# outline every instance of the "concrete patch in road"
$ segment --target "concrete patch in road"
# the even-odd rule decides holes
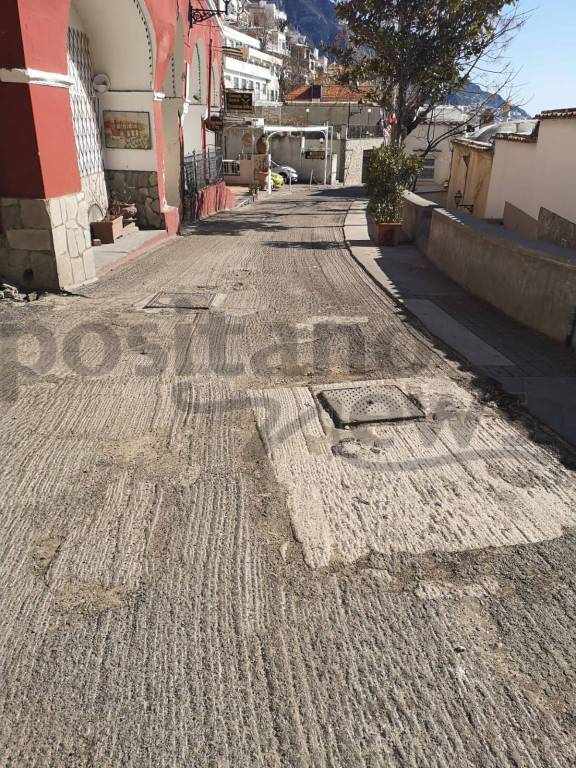
[[[215,298],[215,294],[205,293],[178,293],[160,292],[144,307],[147,309],[174,309],[197,310],[206,310],[210,308]]]
[[[576,480],[544,447],[535,445],[523,433],[474,400],[472,395],[452,381],[414,379],[383,381],[377,384],[398,386],[407,391],[417,391],[426,410],[436,414],[441,406],[451,410],[451,418],[375,425],[329,432],[311,390],[302,387],[251,392],[257,424],[278,481],[287,489],[292,528],[303,549],[305,561],[313,569],[354,562],[373,552],[385,553],[399,552],[460,551],[538,542],[560,537],[566,527],[576,526]]]

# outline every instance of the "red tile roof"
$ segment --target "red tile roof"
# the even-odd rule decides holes
[[[356,90],[338,84],[312,85],[303,84],[295,88],[284,97],[285,101],[306,101],[335,102],[357,102],[362,99],[366,99],[369,89],[362,87]]]
[[[495,140],[502,140],[514,142],[525,143],[531,143],[536,144],[538,140],[536,136],[529,135],[525,134],[511,133],[506,133],[497,133],[493,136]]]
[[[576,118],[576,108],[564,108],[566,109],[550,110],[546,110],[537,115],[536,119],[544,120],[549,119],[572,119]]]

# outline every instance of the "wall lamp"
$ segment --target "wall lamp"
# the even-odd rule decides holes
[[[231,0],[224,0],[224,9],[209,9],[193,7],[191,2],[188,9],[188,14],[189,26],[192,27],[194,23],[199,24],[206,21],[211,18],[215,17],[228,16],[229,14],[229,8]]]
[[[463,203],[463,194],[459,189],[454,196],[454,200],[457,208],[462,208],[466,209],[471,213],[473,212],[474,204],[469,204]]]

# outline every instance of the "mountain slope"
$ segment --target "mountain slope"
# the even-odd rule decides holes
[[[317,46],[331,42],[340,27],[336,17],[334,5],[332,0],[274,0],[277,6],[283,9],[287,14],[290,25],[304,34]]]
[[[480,105],[484,105],[487,109],[491,109],[498,113],[502,111],[505,101],[499,94],[492,96],[481,88],[478,84],[470,83],[460,91],[451,96],[449,100],[451,104],[464,108]],[[520,107],[512,106],[510,116],[514,119],[529,119],[530,115]]]

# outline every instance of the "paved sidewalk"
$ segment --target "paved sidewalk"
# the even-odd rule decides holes
[[[365,216],[366,201],[354,201],[346,220],[345,235],[354,258],[371,276],[432,334],[480,373],[498,382],[507,393],[518,397],[532,415],[539,419],[572,445],[576,445],[576,354],[536,332],[521,325],[487,303],[471,295],[436,268],[415,246],[407,245],[384,249],[374,246],[369,238]]]

